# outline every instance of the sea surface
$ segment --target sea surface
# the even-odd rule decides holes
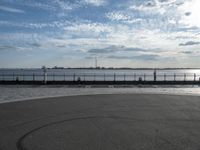
[[[47,76],[47,80],[64,81],[82,80],[89,81],[114,81],[112,80],[120,81],[127,80],[125,81],[130,81],[139,80],[139,78],[143,80],[154,80],[154,76],[153,75],[155,70],[153,69],[47,69],[46,72]],[[38,80],[40,81],[44,79],[44,69],[0,69],[0,80],[25,80],[23,81],[32,80]],[[178,80],[176,81],[183,80],[199,80],[200,76],[200,69],[156,69],[156,80]]]

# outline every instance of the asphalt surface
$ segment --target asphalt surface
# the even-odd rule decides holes
[[[50,98],[0,104],[0,150],[85,150],[200,150],[200,97],[194,96],[181,96],[159,95],[123,94],[125,95],[99,95]]]

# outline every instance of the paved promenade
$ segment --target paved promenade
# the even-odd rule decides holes
[[[123,94],[119,95],[115,94],[113,95],[70,96],[68,97],[50,98],[34,100],[16,102],[0,104],[0,150],[200,150],[200,97],[194,96],[188,96],[135,94]]]

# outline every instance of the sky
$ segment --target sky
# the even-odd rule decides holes
[[[174,67],[200,67],[200,0],[0,0],[0,68],[25,68],[40,67],[44,65],[48,67],[58,66],[67,67],[94,67],[96,58],[99,67],[131,67],[135,68]]]

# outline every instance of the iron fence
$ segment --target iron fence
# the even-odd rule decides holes
[[[70,74],[64,73],[65,74],[51,73],[35,73],[19,74],[15,73],[9,74],[4,73],[6,74],[0,74],[0,81],[46,81],[44,82],[53,81],[200,81],[200,74],[175,74],[177,73],[171,74],[155,74],[157,75],[151,74],[140,74],[136,73],[128,74],[115,74],[117,73],[109,74],[95,74],[97,73],[91,74],[78,74],[74,73]]]

